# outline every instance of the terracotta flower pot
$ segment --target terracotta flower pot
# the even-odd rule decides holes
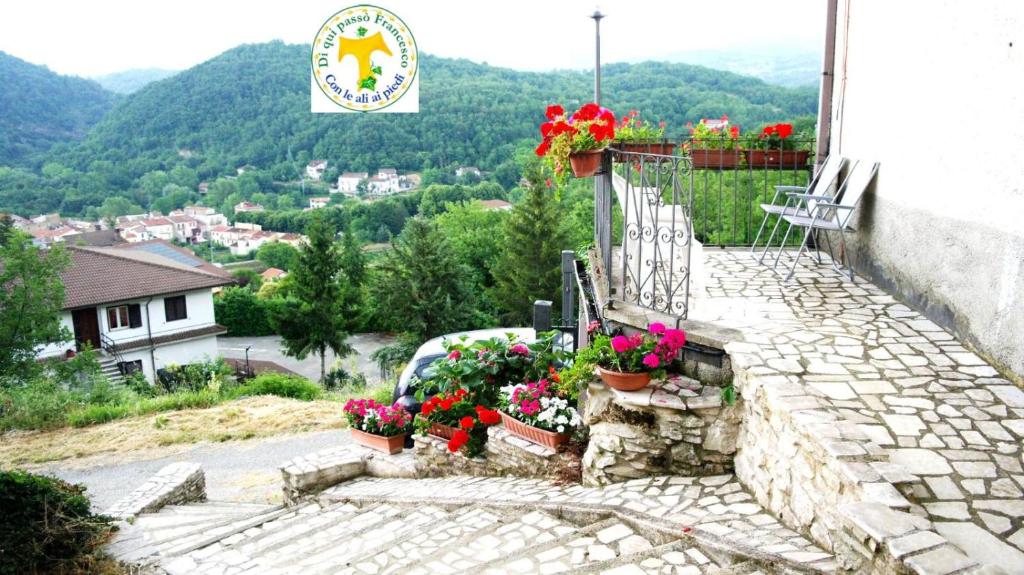
[[[601,166],[601,162],[604,149],[593,150],[582,152],[574,152],[569,155],[569,159],[574,175],[578,178],[585,178],[594,176]]]
[[[608,370],[598,366],[598,371],[603,382],[614,389],[621,391],[635,391],[644,388],[650,381],[650,374],[645,372],[641,373],[626,373]]]
[[[748,166],[754,169],[762,168],[801,168],[806,167],[810,152],[805,150],[744,150]]]
[[[435,422],[431,422],[428,432],[431,435],[446,440],[451,440],[457,430],[457,428]]]
[[[374,450],[389,454],[395,454],[403,451],[406,434],[400,434],[388,437],[371,434],[358,429],[352,428],[351,433],[352,439],[358,444]]]
[[[499,412],[504,426],[509,433],[536,444],[553,449],[571,439],[571,434],[561,434],[541,429],[528,425],[509,415],[503,412]]]
[[[740,164],[741,152],[736,150],[722,150],[694,149],[689,152],[691,159],[693,168],[709,168],[713,169],[728,168],[735,168]]]
[[[623,152],[634,153],[656,154],[661,155],[672,155],[676,144],[667,142],[651,141],[653,142],[623,142],[617,143],[616,148]]]

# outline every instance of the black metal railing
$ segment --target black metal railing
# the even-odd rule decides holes
[[[116,343],[106,334],[101,332],[100,337],[101,349],[113,357],[119,370],[124,376],[125,364],[124,359],[119,350]]]
[[[706,143],[684,140],[679,153],[690,157],[693,170],[693,223],[695,238],[706,246],[751,246],[765,216],[758,205],[772,202],[776,185],[805,186],[809,183],[816,161],[814,139],[788,139],[788,150],[748,150],[740,146],[733,149],[701,149]]]

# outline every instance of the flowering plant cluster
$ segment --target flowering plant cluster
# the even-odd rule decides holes
[[[630,336],[618,335],[611,337],[603,335],[596,336],[591,346],[598,352],[597,364],[603,368],[624,373],[650,373],[654,376],[663,376],[665,370],[675,359],[679,351],[686,344],[686,336],[684,331],[677,329],[669,329],[659,323],[653,323],[649,325],[647,333],[637,333]]]
[[[491,410],[472,401],[467,391],[458,388],[450,395],[440,394],[424,402],[420,415],[416,419],[416,429],[422,435],[427,435],[432,422],[457,428],[447,446],[450,452],[462,450],[468,456],[472,457],[482,452],[487,438],[486,428],[501,421],[497,411]]]
[[[389,406],[378,403],[371,399],[355,399],[347,402],[343,407],[343,411],[350,427],[375,435],[389,437],[409,432],[413,417],[399,405]]]
[[[683,148],[687,150],[691,149],[704,150],[734,150],[739,148],[740,127],[735,125],[729,126],[728,115],[723,115],[720,120],[714,121],[703,119],[695,126],[690,121],[686,125],[690,134],[690,141],[683,144]]]
[[[779,123],[772,125],[766,125],[758,132],[749,136],[747,142],[747,147],[751,149],[780,150],[796,150],[799,144],[796,138],[791,137],[794,133],[792,124],[786,123]]]
[[[656,125],[644,121],[639,118],[639,114],[636,110],[632,110],[623,117],[621,122],[617,127],[615,136],[617,140],[629,143],[638,142],[650,142],[662,139],[665,133],[666,125],[664,121],[660,122]]]
[[[555,349],[555,333],[544,334],[534,343],[526,344],[511,334],[504,338],[499,337],[467,344],[463,340],[446,342],[447,356],[434,364],[436,374],[432,383],[440,392],[453,393],[458,389],[463,389],[472,394],[475,400],[486,406],[496,406],[500,387],[542,377],[549,373],[552,366],[564,359],[565,353]]]
[[[568,400],[557,396],[549,387],[547,378],[536,381],[502,387],[502,410],[516,419],[528,425],[556,433],[570,433],[581,425],[582,420],[576,408],[570,405]]]
[[[595,103],[587,103],[567,118],[564,108],[557,104],[549,106],[546,111],[547,121],[540,125],[542,141],[535,150],[537,156],[545,159],[553,170],[556,178],[562,183],[567,178],[569,167],[568,157],[573,153],[603,149],[615,138],[615,117],[612,111],[601,107]]]

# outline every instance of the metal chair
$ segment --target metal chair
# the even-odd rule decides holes
[[[790,225],[783,240],[784,245],[793,226],[806,229],[803,240],[785,280],[791,279],[796,269],[800,257],[807,248],[810,236],[817,231],[838,232],[843,256],[846,252],[845,232],[848,227],[850,218],[867,188],[878,172],[879,163],[857,162],[852,167],[848,176],[838,190],[839,202],[823,201],[821,197],[809,194],[788,193],[791,199],[798,200],[797,213],[781,215]],[[852,283],[854,278],[853,269],[847,264],[845,273],[837,263],[837,259],[833,253],[830,239],[826,233],[826,238],[833,268],[842,275],[847,275]],[[774,268],[780,259],[777,255]],[[800,208],[807,212],[801,215]]]
[[[827,194],[843,169],[848,161],[840,156],[829,156],[807,186],[775,185],[775,193],[771,202],[759,206],[765,213],[762,223],[751,247],[751,254],[754,255],[757,245],[771,215],[781,216],[785,214],[807,215],[806,210],[802,213],[796,211],[800,203],[787,196],[785,204],[779,205],[780,195],[784,194],[797,193],[817,196],[830,201],[834,198]],[[758,263],[762,264],[783,219],[778,217],[772,229],[763,251],[758,259]],[[813,207],[813,200],[809,204]]]

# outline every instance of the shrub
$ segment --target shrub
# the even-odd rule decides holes
[[[91,425],[95,425],[132,416],[134,405],[102,404],[97,405],[90,405],[78,410],[72,412],[67,415],[67,420],[68,424],[74,427],[83,427]]]
[[[198,391],[209,388],[213,383],[216,388],[222,379],[232,373],[231,368],[221,359],[203,361],[202,362],[182,365],[171,365],[165,368],[158,370],[157,379],[161,387],[166,391],[172,393],[179,391]]]
[[[0,390],[0,432],[12,429],[46,429],[62,427],[67,423],[66,415],[68,411],[85,404],[84,397],[80,393],[68,391],[52,379],[46,378],[36,378],[22,385]]]
[[[230,336],[255,336],[272,335],[274,332],[268,320],[268,302],[257,297],[252,290],[241,287],[228,287],[219,296],[214,299],[215,316],[216,322],[226,327]]]
[[[34,475],[20,471],[0,471],[0,575],[11,575],[27,573],[89,571],[89,565],[95,558],[91,556],[104,541],[112,528],[112,520],[108,517],[92,514],[88,498],[84,494],[84,487],[67,483],[58,479]]]
[[[271,395],[308,401],[317,399],[321,396],[322,390],[318,385],[302,377],[273,373],[263,373],[250,380],[243,385],[235,388],[232,395]]]

